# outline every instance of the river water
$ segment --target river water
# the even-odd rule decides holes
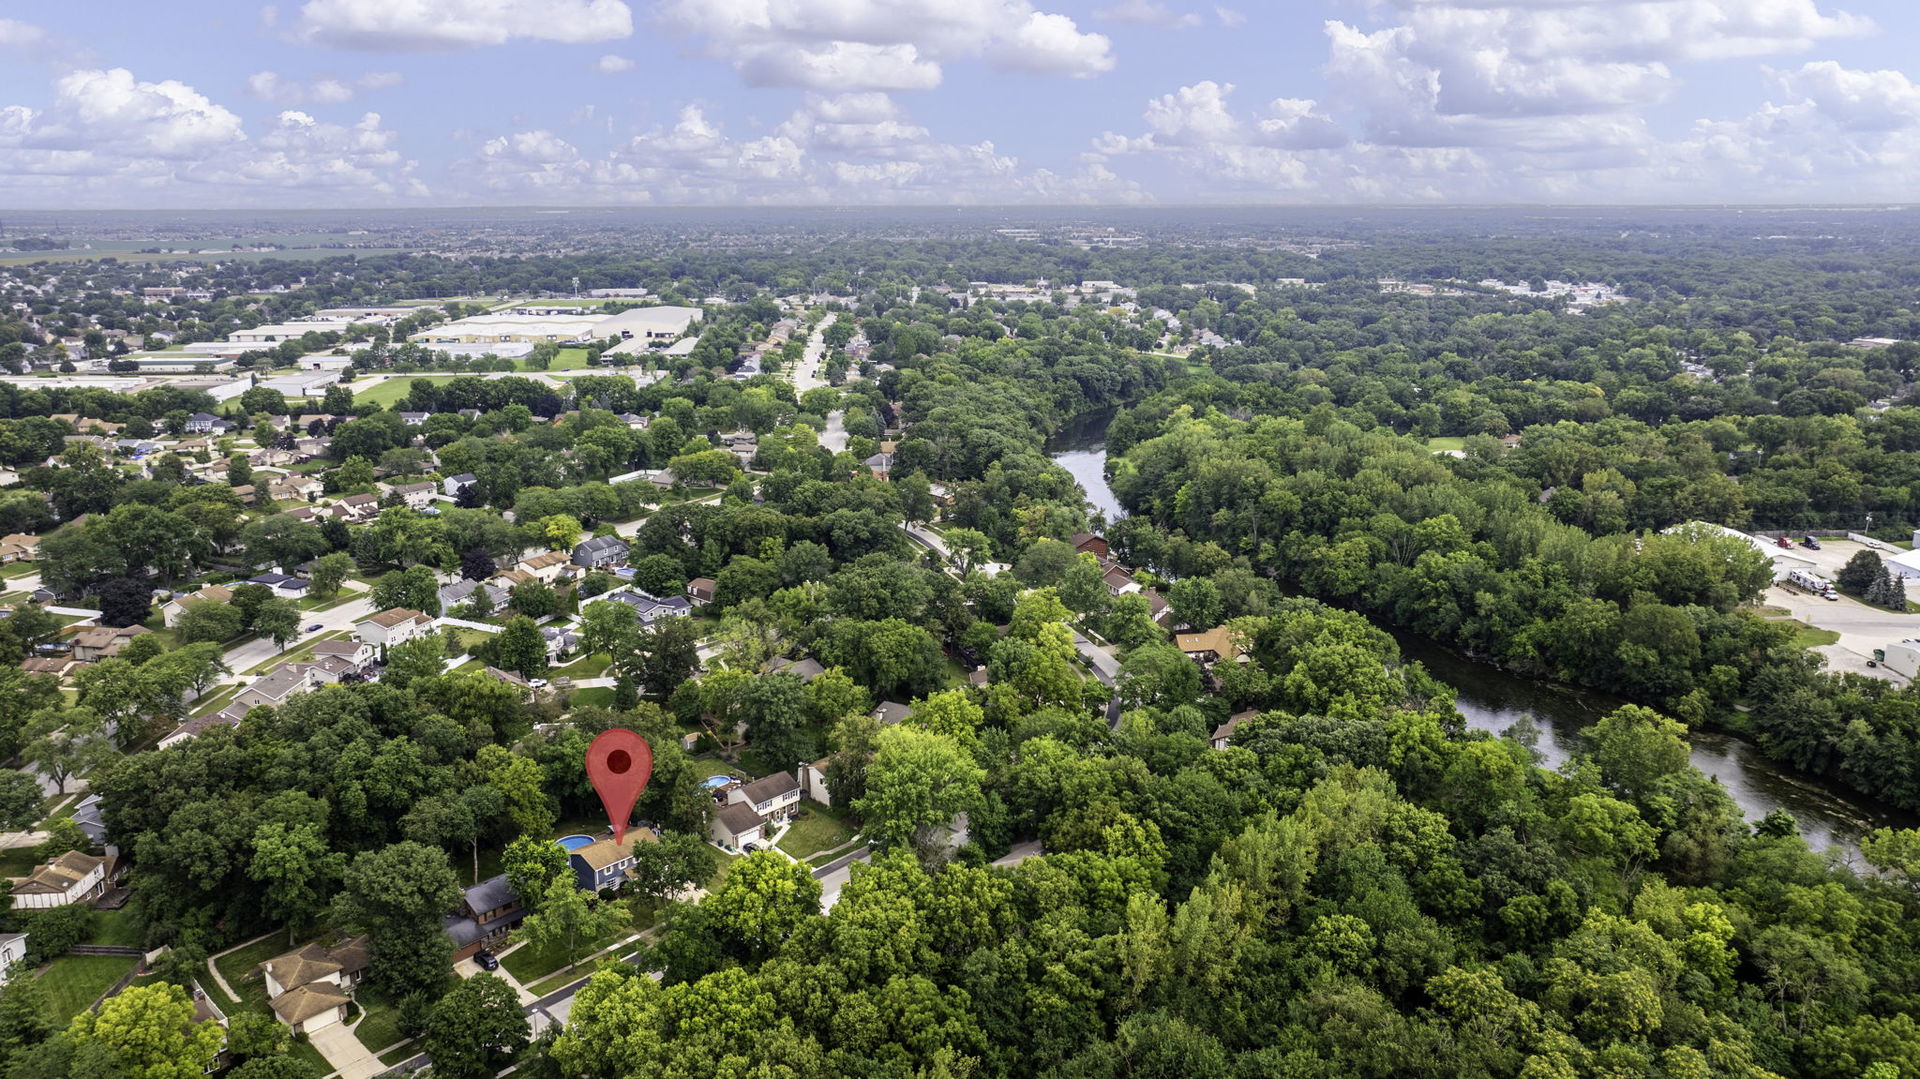
[[[1499,735],[1518,728],[1547,768],[1557,768],[1578,749],[1580,732],[1626,701],[1601,693],[1560,684],[1519,678],[1431,641],[1397,634],[1404,658],[1421,662],[1432,674],[1457,690],[1457,708],[1472,727]],[[1890,826],[1915,827],[1916,817],[1866,799],[1835,784],[1797,772],[1765,758],[1753,744],[1723,733],[1690,731],[1693,766],[1719,782],[1751,821],[1777,808],[1793,814],[1806,841],[1815,850],[1837,849],[1857,864],[1857,840],[1868,829]],[[1089,504],[1113,520],[1125,515],[1106,480],[1105,430],[1113,412],[1105,410],[1084,416],[1054,435],[1046,447],[1051,458],[1072,473],[1086,491]]]

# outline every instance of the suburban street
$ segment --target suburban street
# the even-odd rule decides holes
[[[325,611],[301,611],[300,634],[288,644],[289,649],[297,648],[300,643],[326,633],[352,628],[355,623],[374,613],[369,592]],[[223,660],[232,672],[222,682],[249,681],[248,670],[281,654],[282,650],[270,639],[254,639],[224,653]],[[313,624],[322,625],[322,629],[310,633],[305,630]]]
[[[824,338],[824,331],[836,321],[838,312],[830,312],[819,323],[810,337],[802,358],[790,373],[797,395],[828,384],[821,375],[826,349]],[[846,450],[847,436],[844,426],[844,411],[835,410],[826,416],[826,429],[820,434],[819,444],[835,454]]]

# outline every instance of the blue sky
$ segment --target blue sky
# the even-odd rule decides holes
[[[1897,0],[1227,0],[327,0],[251,3],[14,0],[0,8],[0,208],[543,204],[1748,202],[1912,200],[1920,167],[1920,60],[1920,10]]]

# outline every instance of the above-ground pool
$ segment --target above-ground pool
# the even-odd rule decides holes
[[[582,834],[575,834],[559,838],[555,842],[568,851],[578,850],[594,843],[593,837]]]
[[[701,785],[709,789],[715,789],[726,786],[733,782],[732,777],[724,775],[718,775],[707,778]]]

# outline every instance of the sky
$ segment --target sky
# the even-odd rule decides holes
[[[1900,203],[1920,195],[1920,4],[1902,0],[1500,0],[470,0],[138,0],[0,0],[0,207],[20,209],[555,205]]]

